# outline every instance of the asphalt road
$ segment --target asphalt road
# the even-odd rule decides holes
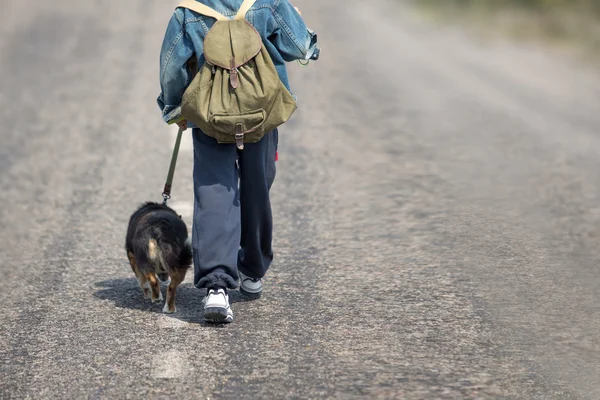
[[[499,42],[485,43],[458,30],[433,26],[416,18],[399,1],[297,1],[322,43],[322,59],[308,68],[289,66],[300,109],[281,133],[278,177],[273,189],[276,260],[267,278],[264,299],[248,303],[232,292],[236,321],[230,326],[208,326],[201,321],[202,292],[193,288],[191,273],[178,294],[178,313],[169,317],[143,299],[122,249],[128,216],[140,202],[159,198],[174,138],[174,130],[163,125],[156,106],[159,48],[174,2],[153,0],[103,1],[0,1],[0,277],[0,399],[208,398],[213,399],[346,398],[465,399],[599,399],[600,387],[600,75],[571,59],[530,46]],[[191,223],[191,143],[185,138],[171,204]]]

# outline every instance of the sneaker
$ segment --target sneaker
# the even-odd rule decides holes
[[[229,298],[225,290],[221,288],[222,289],[210,289],[204,301],[204,310],[203,317],[206,322],[221,323],[231,323],[233,320],[233,313],[230,307]]]
[[[258,278],[253,279],[243,274],[242,272],[238,271],[240,278],[241,283],[240,286],[240,292],[244,295],[248,297],[254,298],[258,298],[262,295],[263,286],[262,279]]]

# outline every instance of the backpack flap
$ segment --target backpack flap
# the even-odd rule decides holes
[[[254,57],[261,51],[262,41],[260,35],[252,25],[244,20],[232,20],[225,22],[216,22],[206,36],[204,43],[204,54],[206,61],[213,65],[226,69],[231,70],[233,63],[233,68],[237,68],[245,64]]]

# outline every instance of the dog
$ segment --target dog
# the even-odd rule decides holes
[[[159,281],[165,282],[170,278],[163,312],[172,313],[176,312],[175,301],[177,287],[184,281],[186,274],[192,263],[192,250],[186,224],[176,212],[167,206],[158,203],[148,202],[139,207],[132,215],[129,222],[125,247],[131,267],[146,298],[150,298],[153,303],[161,302],[163,298]]]

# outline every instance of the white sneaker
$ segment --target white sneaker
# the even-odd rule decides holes
[[[263,287],[262,279],[258,278],[254,279],[247,276],[242,273],[243,272],[238,271],[240,279],[240,292],[244,295],[248,297],[254,298],[258,298],[262,295]]]
[[[233,313],[230,307],[228,295],[224,289],[210,289],[204,300],[204,308],[203,317],[206,322],[221,323],[231,323],[233,320]]]

